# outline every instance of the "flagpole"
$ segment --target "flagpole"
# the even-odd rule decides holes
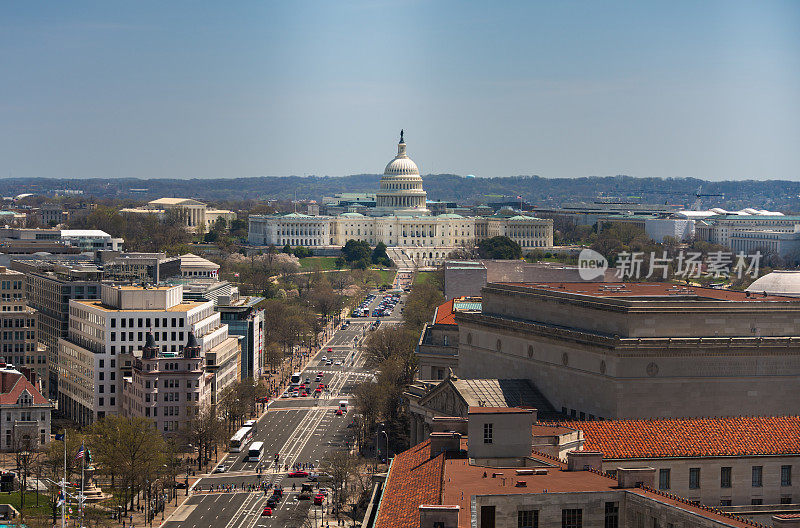
[[[64,434],[64,473],[61,485],[62,500],[61,509],[61,524],[62,528],[66,528],[66,520],[65,516],[66,510],[66,502],[67,498],[66,491],[67,469],[67,431],[65,427]]]
[[[82,451],[82,455],[81,480],[81,485],[79,501],[79,508],[80,516],[79,528],[83,528],[83,521],[84,489],[84,482],[85,480],[84,473],[86,454],[83,444],[81,447]]]

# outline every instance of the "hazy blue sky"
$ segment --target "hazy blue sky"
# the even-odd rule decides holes
[[[381,171],[394,154],[400,128],[405,128],[408,151],[425,172],[504,176],[531,173],[546,177],[617,175],[727,179],[800,179],[800,1],[542,2],[389,1],[249,2],[107,1],[90,2],[0,2],[0,177],[237,177],[301,174],[336,175]]]

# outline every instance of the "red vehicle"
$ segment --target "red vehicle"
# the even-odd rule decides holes
[[[316,393],[314,394],[320,394],[322,391],[322,389],[318,387],[319,388],[316,388],[314,392]]]
[[[324,501],[325,497],[323,494],[318,494],[314,496],[313,500],[313,504],[316,505],[322,505]]]
[[[271,508],[267,506],[262,510],[262,516],[271,516],[272,514],[272,508]]]
[[[320,390],[324,389],[326,387],[325,384],[321,383],[319,383],[317,389]]]
[[[327,350],[327,352],[333,352],[333,351],[331,347],[328,347]]]
[[[336,409],[335,414],[335,415],[340,416],[344,415],[341,409]]]
[[[305,471],[301,470],[296,470],[298,471],[293,471],[289,473],[288,473],[287,477],[290,478],[304,478],[308,477],[309,473]]]
[[[300,384],[298,388],[301,390],[305,389],[306,388],[305,384]]]
[[[308,392],[304,391],[302,391],[300,395],[302,397],[306,397],[308,396]]]

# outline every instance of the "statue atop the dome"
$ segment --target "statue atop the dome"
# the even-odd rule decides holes
[[[400,143],[404,143],[404,132],[402,128],[401,130],[400,139]]]

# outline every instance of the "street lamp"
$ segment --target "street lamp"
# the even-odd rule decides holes
[[[186,471],[185,484],[185,496],[188,496],[188,488],[189,490],[188,482],[190,471],[190,467],[187,463]],[[177,498],[176,500],[176,505],[177,503]]]

